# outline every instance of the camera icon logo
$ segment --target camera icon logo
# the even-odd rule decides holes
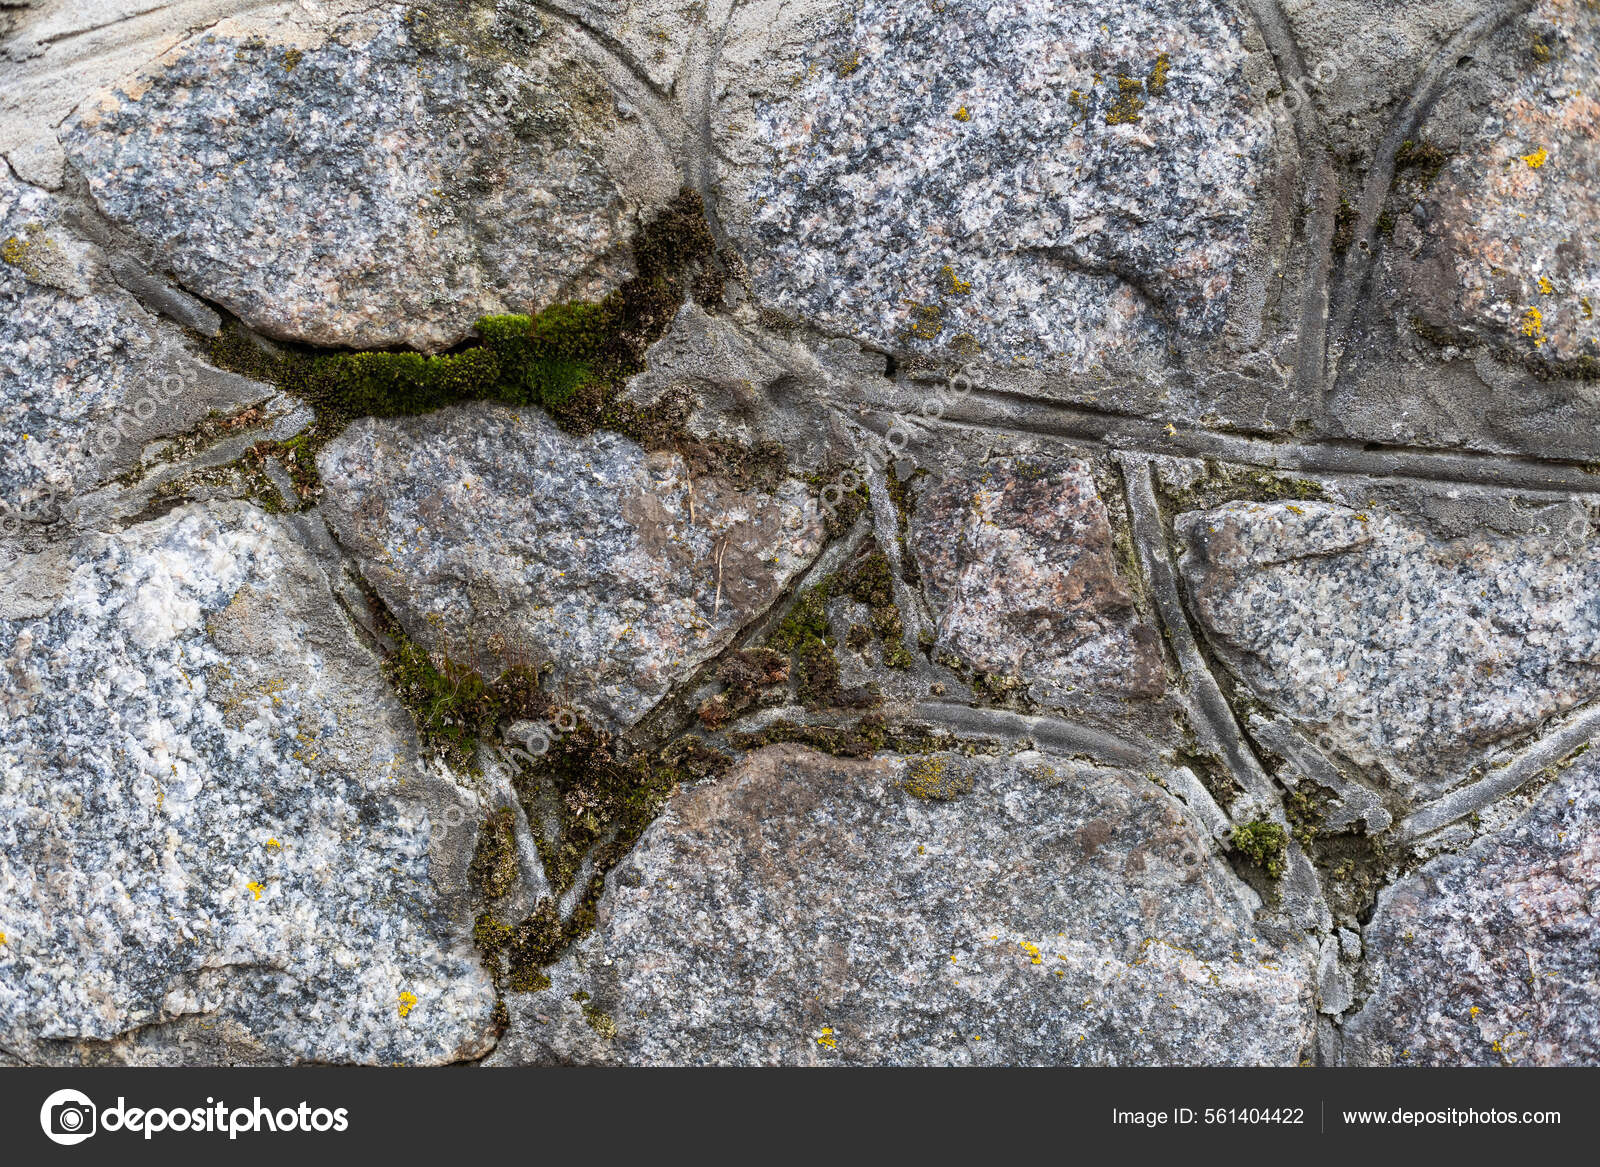
[[[97,1106],[84,1094],[76,1090],[64,1089],[50,1094],[41,1108],[40,1121],[45,1135],[59,1145],[75,1145],[94,1135],[97,1129]]]

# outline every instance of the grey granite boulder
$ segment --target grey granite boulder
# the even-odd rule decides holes
[[[1116,364],[1164,365],[1167,344],[1213,337],[1222,329],[1271,177],[1275,124],[1267,111],[1269,61],[1247,18],[1226,4],[953,1],[942,5],[757,3],[735,10],[723,49],[713,127],[721,161],[722,219],[748,263],[752,290],[766,303],[828,331],[914,351],[982,355],[991,361],[1074,373]]]
[[[309,33],[298,24],[226,23],[180,46],[83,106],[62,134],[70,163],[85,176],[97,207],[160,252],[187,288],[225,306],[263,334],[326,345],[444,348],[461,341],[484,313],[531,310],[557,300],[596,298],[630,274],[627,241],[638,215],[676,192],[675,173],[643,127],[622,121],[604,76],[580,58],[566,34],[532,20],[517,34],[492,19],[494,10],[380,7]]]
[[[61,200],[0,173],[0,495],[15,513],[45,492],[67,493],[70,481],[124,442],[114,424],[104,425],[126,400],[163,389],[156,374],[158,346],[154,324],[127,292],[98,284],[83,241],[61,225]]]
[[[187,508],[113,535],[91,537],[6,565],[0,651],[0,1048],[28,1061],[440,1063],[485,1053],[491,1043],[492,987],[468,943],[459,903],[470,839],[442,837],[440,823],[468,818],[470,793],[420,763],[409,715],[385,689],[377,662],[336,607],[323,569],[280,522],[237,503]]]
[[[738,490],[717,476],[691,478],[680,455],[646,452],[627,438],[605,431],[578,439],[562,432],[541,411],[472,405],[413,419],[357,422],[322,453],[318,465],[327,490],[325,509],[343,544],[410,634],[436,649],[483,661],[553,665],[549,684],[585,712],[611,725],[630,726],[674,685],[727,645],[743,626],[766,609],[822,547],[822,526],[800,483],[788,480],[774,493]]]
[[[1178,803],[1146,777],[1029,752],[994,760],[946,754],[844,761],[787,746],[755,753],[722,780],[679,793],[608,882],[595,931],[552,970],[550,989],[512,998],[512,1028],[492,1059],[647,1064],[1297,1064],[1311,1044],[1315,1012],[1310,985],[1312,950],[1269,943],[1252,924],[1253,894],[1221,863]]]
[[[1528,813],[1506,829],[1484,837],[1458,854],[1441,856],[1386,891],[1364,936],[1368,993],[1364,1006],[1347,1023],[1350,1062],[1386,1065],[1600,1065],[1600,768],[1590,755],[1582,758],[1546,789]]]
[[[1495,39],[1483,75],[1463,84],[1455,100],[1446,101],[1400,157],[1398,179],[1409,183],[1415,196],[1413,212],[1393,219],[1392,267],[1406,307],[1429,334],[1460,345],[1487,343],[1542,362],[1600,361],[1600,244],[1600,114],[1593,96],[1594,79],[1600,70],[1600,12],[1585,4],[1542,0],[1522,19],[1509,23]]]
[[[1036,682],[1043,693],[1059,693],[1079,686],[1123,695],[1155,696],[1165,688],[1159,635],[1136,609],[1134,596],[1115,555],[1108,515],[1086,463],[1075,459],[1037,463],[1013,457],[956,472],[919,491],[910,527],[912,546],[929,596],[938,614],[937,640],[977,671]]]
[[[1178,516],[1175,529],[1185,548],[1181,563],[1200,623],[1255,696],[1298,721],[1358,764],[1378,767],[1395,787],[1408,794],[1429,794],[1459,781],[1478,750],[1532,729],[1544,720],[1600,694],[1600,547],[1585,541],[1575,547],[1538,536],[1441,541],[1396,514],[1310,500],[1298,503],[1239,503]]]

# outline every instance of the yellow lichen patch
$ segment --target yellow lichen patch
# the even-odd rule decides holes
[[[418,997],[408,990],[402,990],[398,996],[398,1013],[401,1018],[405,1018],[418,1003]]]
[[[1020,941],[1019,945],[1022,949],[1029,956],[1031,964],[1038,965],[1043,963],[1040,949],[1036,946],[1026,941]]]
[[[1535,307],[1529,307],[1524,314],[1521,323],[1521,331],[1523,335],[1532,339],[1536,348],[1544,342],[1542,313]]]
[[[941,268],[941,277],[944,291],[948,294],[957,295],[966,295],[970,293],[972,288],[970,281],[963,280],[956,273],[951,265],[946,265]]]
[[[842,78],[848,77],[859,69],[861,63],[859,54],[854,54],[847,58],[841,57],[835,61],[837,75]]]
[[[1555,289],[1551,280],[1545,276],[1541,276],[1538,280],[1538,286],[1541,294],[1550,295],[1554,293]]]
[[[936,305],[926,305],[911,301],[906,301],[913,308],[913,320],[909,329],[910,335],[915,338],[930,339],[935,338],[943,331],[942,309]]]
[[[1146,88],[1150,94],[1161,94],[1165,89],[1167,83],[1171,60],[1170,53],[1163,52],[1158,55],[1156,62],[1149,75],[1146,82]]]
[[[7,934],[4,932],[0,932],[0,945],[4,945],[7,941]]]
[[[270,838],[265,842],[265,847],[270,850],[281,850],[283,845],[280,841],[275,838]]]
[[[952,116],[957,120],[963,122],[971,121],[971,113],[967,107],[963,105],[956,110]]]
[[[14,235],[7,238],[0,246],[0,260],[13,266],[21,267],[26,257],[30,244]]]
[[[1140,112],[1147,102],[1139,95],[1143,90],[1143,84],[1138,80],[1120,75],[1117,79],[1118,93],[1106,115],[1105,122],[1109,125],[1133,124],[1141,121]]]
[[[824,1027],[816,1040],[818,1044],[829,1049],[836,1049],[837,1045],[837,1040],[831,1027]]]
[[[252,892],[255,900],[259,901],[265,888],[264,884],[258,881],[250,881],[247,885],[248,890]]]
[[[952,801],[973,788],[974,780],[970,772],[962,768],[950,767],[947,757],[931,755],[918,759],[909,765],[903,787],[907,792],[920,799],[938,802]]]
[[[1531,169],[1538,169],[1545,165],[1548,158],[1548,152],[1540,146],[1528,154],[1520,156],[1521,160]]]

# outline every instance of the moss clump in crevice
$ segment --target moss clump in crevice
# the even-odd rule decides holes
[[[1283,873],[1287,847],[1288,834],[1282,825],[1268,820],[1257,820],[1235,827],[1232,837],[1233,846],[1242,856],[1265,872],[1271,879],[1280,879]]]
[[[599,302],[556,303],[535,315],[509,314],[482,317],[476,324],[477,343],[453,352],[428,356],[412,352],[319,353],[301,348],[263,344],[231,325],[215,337],[195,337],[214,365],[276,386],[311,405],[321,433],[331,438],[356,418],[416,415],[465,401],[493,401],[512,406],[540,406],[566,431],[582,435],[601,428],[621,433],[651,450],[670,449],[682,454],[692,475],[718,473],[739,487],[774,487],[787,471],[787,458],[779,442],[766,440],[751,449],[715,438],[696,438],[687,429],[688,400],[671,394],[645,409],[619,399],[625,380],[643,370],[648,347],[662,337],[681,304],[690,297],[713,308],[720,301],[724,277],[699,194],[686,188],[638,232],[632,243],[635,274]]]
[[[626,741],[580,720],[576,728],[556,739],[545,753],[535,758],[514,778],[514,786],[535,822],[548,794],[558,814],[554,840],[542,835],[537,841],[554,894],[563,895],[572,887],[586,857],[594,858],[601,873],[625,853],[658,813],[662,804],[679,783],[721,773],[732,763],[730,758],[694,737],[682,738],[655,752],[637,749]]]
[[[974,698],[981,704],[999,707],[1022,707],[1025,701],[1028,687],[1026,681],[1018,676],[1002,674],[978,673],[971,679],[971,687]]]
[[[1398,186],[1403,172],[1414,171],[1422,192],[1428,190],[1450,158],[1450,154],[1438,145],[1422,140],[1414,141],[1407,138],[1397,151],[1394,160],[1394,180],[1391,186]]]
[[[515,884],[519,872],[515,839],[515,814],[510,808],[501,808],[488,816],[481,829],[469,870],[471,879],[486,899],[492,901],[506,894]]]
[[[821,512],[825,532],[829,538],[837,538],[847,533],[854,525],[869,502],[869,488],[865,482],[859,481],[852,487],[845,489],[843,483],[850,480],[845,477],[847,471],[825,469],[806,476],[805,480],[819,495],[819,502],[824,505]],[[856,477],[853,471],[849,471],[852,480]]]
[[[886,747],[890,741],[887,722],[881,714],[870,713],[848,726],[839,727],[802,724],[787,720],[776,721],[759,732],[732,735],[732,744],[740,750],[756,750],[770,745],[790,743],[804,745],[833,756],[858,758],[868,756]]]
[[[703,702],[696,713],[707,729],[719,729],[755,705],[763,695],[786,683],[789,677],[789,661],[786,656],[769,648],[755,648],[729,653],[718,665],[716,677],[724,686],[724,690]]]
[[[1185,487],[1177,488],[1158,482],[1158,490],[1164,503],[1176,513],[1192,510],[1210,509],[1235,501],[1250,501],[1263,503],[1283,501],[1328,501],[1328,494],[1322,484],[1310,479],[1296,478],[1250,467],[1204,459],[1205,474]]]
[[[1319,835],[1331,800],[1331,794],[1308,782],[1303,783],[1285,796],[1284,807],[1294,838],[1304,848],[1309,850]]]
[[[928,471],[921,467],[916,467],[904,481],[898,477],[894,466],[891,462],[886,468],[886,476],[890,498],[895,508],[897,529],[896,538],[901,560],[901,579],[914,588],[920,585],[920,572],[914,555],[908,545],[910,519],[915,509],[915,498],[911,488],[916,481],[928,475]]]
[[[543,970],[593,926],[595,911],[608,871],[631,850],[678,784],[721,774],[733,763],[731,758],[696,738],[684,737],[657,751],[636,750],[623,740],[580,721],[576,729],[566,734],[515,776],[513,785],[532,822],[540,821],[544,808],[553,800],[557,817],[553,840],[540,831],[536,839],[551,890],[522,921],[512,925],[486,914],[477,921],[474,937],[490,966],[513,992],[548,989],[550,982]],[[586,863],[589,876],[577,906],[567,920],[562,920],[556,903],[574,886]]]
[[[891,568],[886,556],[875,547],[835,578],[834,593],[847,596],[865,605],[869,610],[872,627],[883,647],[883,663],[887,668],[904,669],[911,667],[913,660],[905,646],[903,621],[895,599]]]
[[[538,669],[520,664],[503,670],[490,682],[475,668],[443,651],[430,652],[395,627],[391,630],[397,645],[383,666],[400,699],[411,712],[423,744],[456,768],[471,769],[479,743],[506,721],[537,716],[551,708],[550,698],[540,690]]]

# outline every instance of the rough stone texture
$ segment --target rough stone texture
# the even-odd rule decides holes
[[[1591,544],[1566,552],[1543,537],[1439,543],[1390,514],[1309,500],[1304,503],[1238,504],[1179,516],[1175,528],[1185,547],[1182,565],[1200,620],[1258,697],[1335,741],[1341,751],[1362,764],[1379,765],[1401,789],[1448,784],[1461,777],[1467,750],[1522,732],[1600,692],[1600,550]]]
[[[1158,633],[1135,610],[1134,597],[1116,562],[1107,514],[1087,465],[1076,459],[1039,465],[1013,458],[953,474],[919,494],[911,527],[914,552],[939,617],[938,639],[979,671],[1035,681],[1055,692],[1081,685],[1143,696],[1158,695],[1166,685]]]
[[[445,4],[438,18],[396,7],[337,24],[320,37],[253,34],[225,23],[166,54],[156,66],[84,106],[63,135],[70,162],[86,176],[97,206],[159,248],[187,287],[221,304],[267,335],[325,345],[446,347],[464,339],[477,317],[490,312],[535,310],[556,300],[598,297],[629,274],[625,245],[642,202],[672,191],[670,183],[624,192],[608,165],[609,153],[649,155],[649,141],[620,122],[610,88],[532,18],[541,52],[527,57],[467,52],[463,39],[492,50],[504,29],[456,26]]]
[[[1364,931],[1371,994],[1348,1026],[1354,1061],[1390,1065],[1600,1065],[1600,964],[1600,765],[1585,757],[1563,774],[1515,825],[1480,840],[1460,854],[1439,857],[1385,892],[1373,920]]]
[[[1444,127],[1425,126],[1423,134],[1441,138],[1450,157],[1417,204],[1417,212],[1395,220],[1396,266],[1425,322],[1443,333],[1484,339],[1545,360],[1600,359],[1600,245],[1600,105],[1593,84],[1600,67],[1600,11],[1581,0],[1543,0],[1506,32],[1505,65],[1474,128],[1455,142]]]
[[[60,228],[60,201],[36,188],[19,185],[0,172],[0,496],[16,514],[45,491],[64,488],[73,474],[94,463],[97,437],[113,448],[120,442],[113,427],[94,433],[91,419],[103,419],[152,376],[156,346],[153,324],[126,293],[91,288],[92,271],[80,240]]]
[[[909,765],[966,770],[966,791],[945,802],[919,799],[908,791],[907,760],[885,757],[854,763],[782,746],[757,753],[724,779],[679,794],[609,883],[595,932],[553,971],[553,987],[514,1003],[551,1021],[526,1025],[494,1058],[642,1064],[1296,1064],[1312,1038],[1307,954],[1270,945],[1253,929],[1247,891],[1208,857],[1205,841],[1170,798],[1143,776],[1100,769],[1030,752],[999,761],[934,754]]]
[[[451,781],[421,769],[409,717],[384,690],[377,664],[338,615],[320,568],[278,522],[236,503],[190,507],[112,536],[93,536],[34,563],[34,613],[10,611],[0,625],[0,1009],[0,1046],[30,1060],[447,1062],[487,1050],[493,994],[429,855],[438,842],[429,823],[464,797]],[[173,1051],[162,1025],[198,1016],[212,1024]]]
[[[937,6],[867,3],[789,14],[768,3],[736,11],[725,51],[730,82],[712,121],[726,164],[724,220],[741,243],[756,294],[783,311],[878,344],[984,354],[993,360],[1080,371],[1124,353],[1156,360],[1170,332],[1189,339],[1214,335],[1225,321],[1233,267],[1248,246],[1253,196],[1269,163],[1271,130],[1246,44],[1247,28],[1226,5],[1158,3],[1062,4],[1009,0],[999,5],[958,0]]]
[[[714,476],[691,479],[677,454],[647,454],[628,439],[604,431],[579,440],[561,432],[539,411],[468,406],[417,419],[357,422],[319,460],[330,520],[368,578],[412,635],[437,648],[482,660],[554,664],[551,686],[582,709],[614,725],[630,725],[766,607],[821,547],[821,527],[799,483],[787,482],[776,495],[739,491]]]
[[[1586,0],[948,2],[897,6],[873,0],[45,0],[0,11],[0,1062],[368,1062],[1337,1063],[1596,1062],[1594,810],[1600,431],[1594,376],[1597,9]],[[608,294],[634,273],[634,248],[663,279],[629,286],[623,324],[591,371],[602,422],[646,409],[681,456],[482,403],[404,420],[358,420],[214,364],[274,375],[250,339],[437,352],[470,344],[477,315]],[[413,637],[478,669],[548,664],[545,683],[593,724],[476,723],[477,755],[418,766],[415,726],[379,657],[396,646],[373,590]],[[700,195],[717,256],[677,273],[674,241],[638,229],[685,186]],[[760,491],[701,473],[725,441],[762,452]]]

